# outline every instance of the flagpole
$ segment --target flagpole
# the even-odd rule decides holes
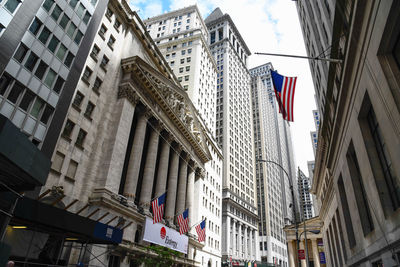
[[[157,196],[150,200],[150,203],[154,200],[167,192],[168,191],[167,189],[164,193],[158,196]]]
[[[296,55],[282,54],[266,53],[256,52],[253,54],[260,55],[267,55],[274,56],[289,57],[305,59],[317,60],[326,61],[334,63],[342,63],[342,60],[340,59],[336,59],[326,58],[316,57],[300,56]]]
[[[192,225],[189,229],[189,230],[193,228],[193,226],[200,224],[203,220],[204,222],[204,219],[203,219],[198,222]]]

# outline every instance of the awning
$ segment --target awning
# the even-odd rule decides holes
[[[0,182],[16,191],[32,190],[36,186],[44,185],[48,176],[51,164],[51,160],[44,155],[12,122],[2,115],[0,113]]]
[[[76,242],[102,244],[117,244],[122,242],[123,231],[121,229],[98,222],[53,206],[41,202],[36,200],[25,197],[19,199],[10,224],[22,224],[30,228],[39,230],[51,234],[63,235],[76,238]]]

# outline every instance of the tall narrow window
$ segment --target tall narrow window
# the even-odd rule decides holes
[[[350,248],[353,248],[356,244],[356,240],[354,235],[354,231],[349,208],[345,189],[342,176],[340,174],[338,181],[338,188],[343,216],[347,233],[347,236]]]
[[[18,62],[22,63],[22,62],[25,57],[27,53],[28,49],[26,46],[21,43],[16,52],[14,55],[14,57]]]
[[[42,24],[42,22],[37,18],[35,18],[30,27],[29,30],[32,34],[36,35],[38,32]]]
[[[392,162],[387,148],[388,144],[383,137],[381,128],[380,127],[373,108],[370,102],[368,95],[365,95],[360,113],[359,120],[366,148],[373,172],[377,190],[378,190],[382,208],[384,211],[385,215],[389,215],[400,207],[400,185],[394,172]]]
[[[354,149],[353,143],[350,143],[346,156],[349,169],[355,197],[357,206],[364,235],[364,236],[374,230],[374,227],[367,197],[364,186],[357,158],[356,153]]]

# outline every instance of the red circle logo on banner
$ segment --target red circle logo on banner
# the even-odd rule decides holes
[[[160,231],[160,236],[163,240],[164,239],[166,235],[166,231],[165,227],[162,227]]]

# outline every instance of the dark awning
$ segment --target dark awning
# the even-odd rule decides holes
[[[65,236],[77,238],[77,242],[104,244],[117,244],[122,242],[122,230],[87,218],[47,204],[42,202],[25,197],[18,200],[18,201],[11,224],[23,224],[29,228],[31,227],[50,234],[61,234]]]
[[[44,185],[48,176],[51,164],[51,160],[44,155],[12,122],[2,115],[0,113],[0,182],[17,191],[31,190],[36,186]]]

